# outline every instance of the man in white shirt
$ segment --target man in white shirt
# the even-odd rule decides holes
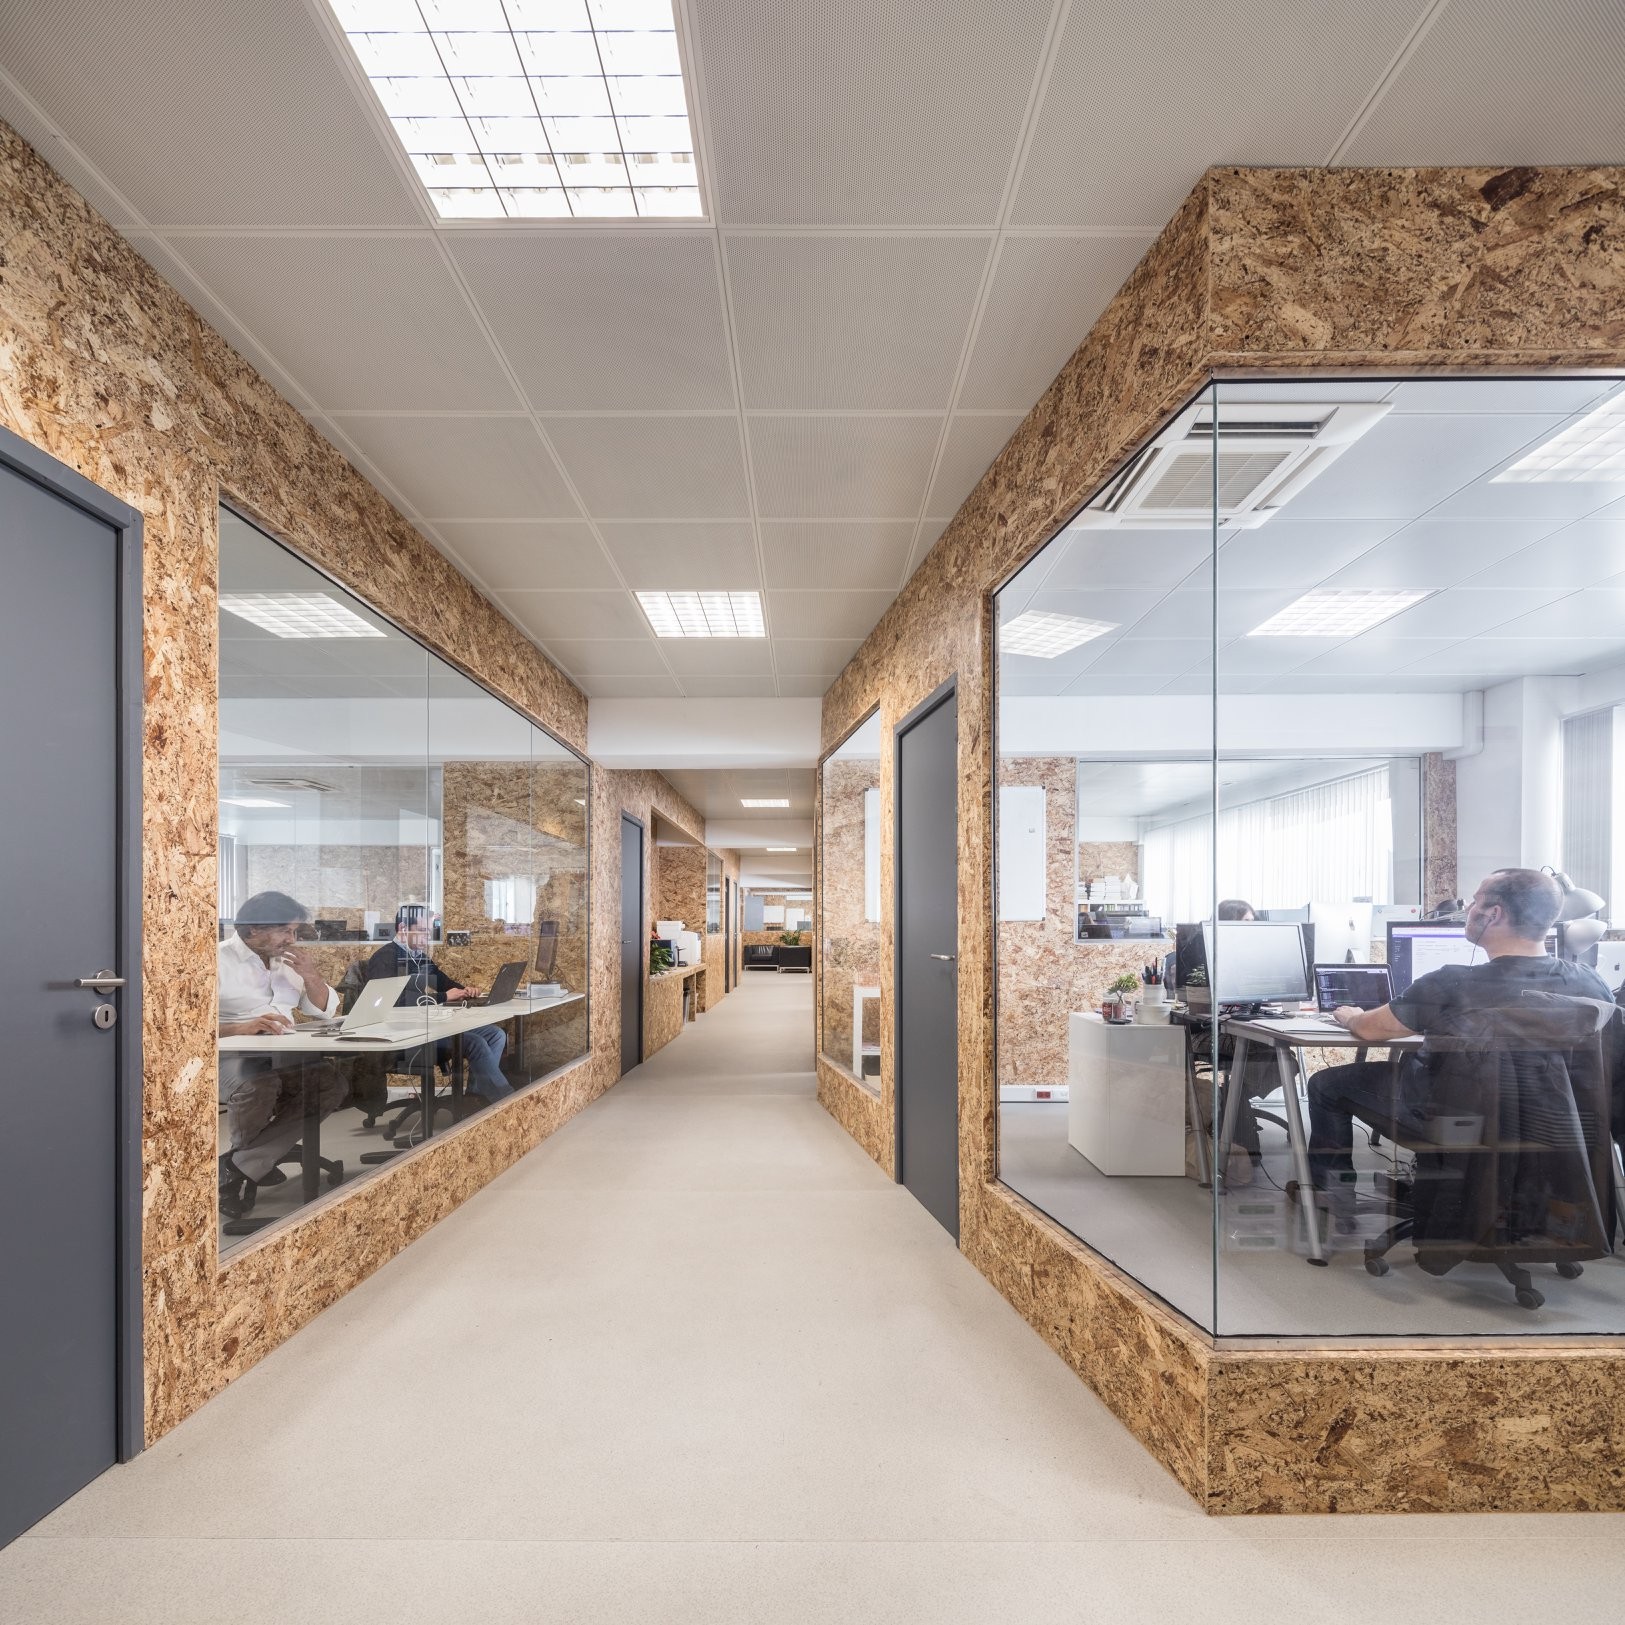
[[[296,926],[308,917],[304,907],[288,895],[268,890],[249,898],[236,913],[235,931],[219,944],[217,955],[218,1015],[220,1037],[282,1034],[295,1030],[294,1009],[319,1018],[337,1015],[339,996],[323,979],[311,954],[296,946]],[[283,1182],[276,1165],[301,1140],[305,1104],[297,1071],[280,1069],[271,1054],[230,1054],[220,1057],[220,1095],[226,1107],[231,1149],[219,1159],[220,1210],[227,1218],[239,1218],[253,1206],[258,1185]],[[338,1107],[344,1096],[343,1079],[324,1062],[311,1086],[319,1090],[319,1111],[323,1117]]]

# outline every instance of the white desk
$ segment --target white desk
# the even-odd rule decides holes
[[[1184,1030],[1167,1024],[1110,1026],[1098,1014],[1074,1012],[1069,1016],[1068,1105],[1068,1142],[1103,1174],[1182,1177],[1185,1171],[1186,1075]]]
[[[864,1076],[862,1064],[863,1056],[863,1005],[870,999],[878,1000],[880,996],[879,985],[854,985],[854,994],[852,1041],[852,1072],[860,1082]]]

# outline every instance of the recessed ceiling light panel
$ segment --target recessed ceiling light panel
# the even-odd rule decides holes
[[[291,809],[291,804],[281,801],[264,798],[221,796],[220,804],[249,809]]]
[[[228,593],[220,595],[218,608],[279,637],[295,639],[385,637],[386,633],[325,593]]]
[[[765,637],[765,630],[760,595],[754,591],[732,592],[687,592],[637,591],[636,596],[655,635],[662,638],[716,637],[720,638]]]
[[[1115,624],[1050,612],[1029,610],[1022,613],[999,629],[999,649],[1002,654],[1016,654],[1042,658],[1054,658],[1117,628]]]
[[[769,853],[795,853],[798,849],[794,847],[774,846],[769,846],[764,849]]]
[[[741,806],[750,809],[759,809],[770,808],[781,809],[790,807],[790,802],[787,798],[771,799],[761,799],[741,798]]]
[[[701,217],[703,209],[672,0],[327,0],[441,218]]]
[[[1492,478],[1491,483],[1510,482],[1625,483],[1625,391],[1621,391]]]
[[[1353,637],[1366,631],[1430,595],[1424,590],[1315,590],[1303,595],[1246,635],[1257,636]]]

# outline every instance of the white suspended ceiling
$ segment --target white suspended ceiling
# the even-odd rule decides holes
[[[1548,163],[1625,161],[1625,9],[1614,0],[1372,0],[1353,12],[1314,1],[910,0],[764,5],[758,0],[678,0],[710,220],[698,222],[439,223],[322,1],[62,0],[0,11],[0,109],[208,318],[594,697],[819,697],[1204,168],[1213,163]],[[639,587],[762,591],[770,637],[760,646],[655,642],[630,598]],[[1182,636],[1172,612],[1155,669],[1177,663]]]

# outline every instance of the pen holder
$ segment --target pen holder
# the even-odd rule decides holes
[[[1139,998],[1140,1005],[1162,1006],[1166,1003],[1165,988],[1162,983],[1142,983]]]

